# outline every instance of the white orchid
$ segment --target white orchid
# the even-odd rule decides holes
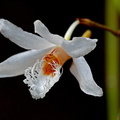
[[[0,19],[0,30],[1,34],[19,46],[23,48],[27,49],[27,51],[14,55],[9,58],[1,63],[0,64],[0,78],[17,76],[23,74],[24,74],[26,78],[24,81],[25,84],[28,84],[29,88],[29,90],[33,98],[36,99],[43,98],[45,95],[49,90],[59,79],[62,74],[62,66],[67,60],[72,58],[73,62],[70,68],[71,73],[75,76],[79,83],[81,90],[85,92],[87,94],[95,96],[102,96],[103,93],[101,88],[96,84],[94,80],[89,66],[83,56],[87,54],[93,50],[96,46],[97,39],[93,39],[82,37],[75,37],[70,41],[69,41],[65,39],[69,39],[74,29],[79,23],[78,19],[71,25],[66,34],[64,38],[58,35],[52,34],[51,34],[47,28],[40,20],[36,20],[34,23],[35,28],[35,32],[40,35],[33,34],[25,31],[24,31],[20,28],[8,21],[9,20]]]

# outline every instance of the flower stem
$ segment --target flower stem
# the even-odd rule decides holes
[[[116,36],[119,36],[120,38],[120,30],[118,30],[116,31],[106,26],[99,23],[86,18],[76,18],[81,22],[79,23],[87,26],[94,27],[105,30],[110,32]]]

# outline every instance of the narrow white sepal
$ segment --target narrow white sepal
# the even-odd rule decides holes
[[[35,32],[37,33],[48,41],[52,43],[57,45],[61,45],[62,41],[64,41],[64,38],[56,34],[54,34],[50,33],[50,32],[46,26],[39,20],[37,20],[34,22]]]
[[[95,82],[93,78],[93,76],[91,70],[89,66],[84,58],[85,57],[81,57],[79,58],[75,58],[73,59],[73,63],[70,69],[71,73],[75,76],[78,81],[79,84],[82,91],[87,94],[100,97],[101,96],[103,95],[103,91],[102,90]]]
[[[17,54],[10,57],[4,61],[0,63],[0,78],[9,77],[17,76],[23,74],[24,74],[25,69],[26,69],[31,66],[35,63],[37,59],[42,59],[43,57],[46,53],[47,52],[52,48],[47,48],[49,49],[35,50],[31,50]]]
[[[7,38],[11,41],[18,45],[19,46],[26,49],[41,49],[41,48],[43,49],[54,46],[55,45],[47,41],[43,38],[34,34],[24,31],[19,27],[18,27],[7,20],[3,19],[0,19],[0,31],[3,36]]]

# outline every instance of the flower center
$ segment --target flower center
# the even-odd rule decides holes
[[[58,64],[60,64],[59,59],[54,56],[53,53],[55,50],[55,49],[49,54],[48,54],[44,57],[43,68],[42,68],[44,75],[49,75],[52,74],[52,76],[54,76],[54,74],[51,73],[54,73],[55,71],[57,63]]]
[[[50,53],[46,54],[44,58],[43,59],[44,63],[43,61],[43,68],[42,68],[44,76],[45,75],[50,75],[51,74],[53,78],[56,74],[55,72],[57,68],[58,67],[59,67],[63,65],[67,60],[71,58],[71,57],[67,55],[67,53],[60,47],[58,46],[54,48]]]

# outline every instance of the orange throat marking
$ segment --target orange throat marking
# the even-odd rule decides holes
[[[64,63],[66,61],[71,58],[71,57],[66,54],[64,50],[60,47],[57,47],[53,49],[50,53],[46,54],[44,58],[42,59],[44,60],[42,70],[43,70],[43,74],[46,75],[52,75],[53,78],[56,74],[55,72],[56,72],[58,66],[60,69],[60,65],[61,67]]]
[[[44,67],[42,68],[44,72],[44,75],[48,75],[52,74],[52,76],[56,75],[54,74],[55,70],[56,69],[54,64],[60,64],[58,58],[56,58],[53,54],[53,52],[51,52],[51,53],[46,55],[44,58]]]

